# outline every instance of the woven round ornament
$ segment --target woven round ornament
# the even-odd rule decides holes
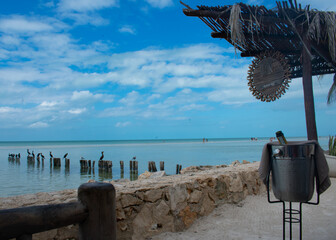
[[[282,96],[286,91],[289,87],[290,80],[290,67],[284,55],[279,52],[265,52],[255,57],[250,66],[248,72],[248,81],[249,89],[256,98],[267,102],[274,101]]]

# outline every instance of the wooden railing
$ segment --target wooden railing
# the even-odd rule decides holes
[[[83,240],[88,240],[92,239],[97,240],[116,240],[116,231],[115,190],[113,184],[103,183],[87,183],[81,185],[78,189],[78,202],[66,203],[62,204],[46,205],[18,208],[12,209],[0,210],[0,239],[6,239],[15,238],[21,240],[25,240],[32,239],[32,234],[62,227],[73,224],[79,223],[79,238]]]

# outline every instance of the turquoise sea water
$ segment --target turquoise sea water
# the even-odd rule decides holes
[[[190,166],[229,164],[236,160],[259,161],[261,156],[262,148],[270,140],[266,138],[253,141],[249,139],[210,139],[205,143],[200,139],[158,140],[109,141],[66,141],[44,142],[0,142],[0,197],[19,195],[30,193],[59,191],[58,190],[78,188],[79,185],[86,182],[90,179],[100,180],[116,180],[122,177],[120,171],[119,161],[123,160],[125,164],[124,178],[130,178],[129,165],[129,161],[135,156],[139,166],[139,175],[148,169],[148,161],[155,161],[158,169],[160,160],[165,162],[165,170],[167,174],[175,174],[176,168],[176,164],[182,164],[183,168]],[[61,168],[57,169],[50,167],[49,151],[52,151],[54,157],[62,158],[66,152],[70,161],[70,168],[65,170],[63,158]],[[101,155],[101,151],[104,151],[104,160],[112,160],[113,164],[113,169],[111,174],[102,173],[98,171],[98,160]],[[86,159],[96,160],[95,172],[87,173],[81,173],[79,161],[82,157]],[[40,151],[45,157],[44,166],[38,165],[36,159],[34,165],[27,165],[27,149],[34,152],[36,156]],[[8,153],[16,154],[21,153],[21,158],[20,162],[15,162],[8,161]],[[327,137],[322,137],[318,140],[322,148],[327,150]],[[290,138],[291,141],[304,140],[303,138]]]

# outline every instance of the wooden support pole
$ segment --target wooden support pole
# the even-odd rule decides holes
[[[160,171],[164,171],[164,161],[160,161]]]
[[[306,50],[310,51],[311,47],[310,41],[305,37],[304,36],[303,41],[307,48],[303,47],[302,52],[303,75],[302,80],[303,84],[304,100],[305,109],[306,123],[307,134],[308,140],[318,140],[315,116],[314,98],[313,94],[312,73],[312,67],[310,55],[308,51]]]
[[[116,206],[115,197],[116,195],[114,186],[111,184],[94,182],[96,183],[89,183],[83,184],[79,187],[78,192],[78,197],[81,202],[87,207],[89,214],[85,221],[81,222],[79,228],[79,233],[80,239],[85,240],[93,239],[102,240],[117,240],[116,233],[117,230],[116,225]]]

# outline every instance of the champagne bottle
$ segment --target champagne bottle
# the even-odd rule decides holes
[[[287,144],[287,142],[286,138],[285,138],[283,133],[281,132],[283,131],[277,131],[276,134],[276,136],[280,144]]]

